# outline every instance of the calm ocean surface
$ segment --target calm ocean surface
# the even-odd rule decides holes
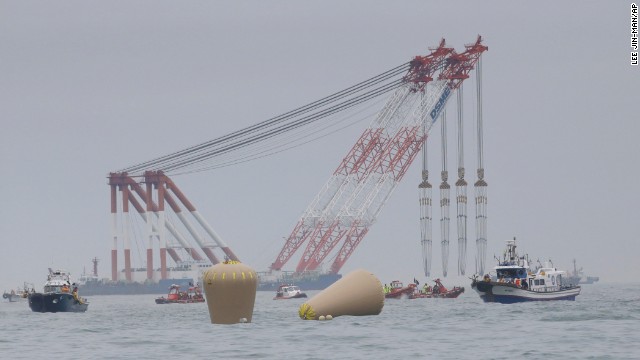
[[[87,313],[32,313],[26,301],[9,304],[5,299],[0,305],[0,359],[31,359],[35,357],[61,357],[71,359],[308,359],[398,359],[421,358],[456,359],[640,359],[640,284],[598,284],[584,286],[576,301],[560,301],[504,305],[483,303],[468,284],[464,284],[466,292],[456,299],[387,300],[380,315],[361,317],[345,316],[322,322],[300,320],[297,315],[298,308],[306,299],[274,301],[270,292],[258,292],[252,324],[211,325],[206,304],[178,304],[158,305],[154,303],[155,295],[113,296],[93,296]],[[306,292],[311,297],[317,292]]]

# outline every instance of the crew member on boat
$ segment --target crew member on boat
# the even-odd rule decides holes
[[[440,293],[440,289],[438,285],[437,284],[433,286],[432,293],[434,294],[438,294]]]
[[[64,284],[61,289],[62,292],[67,293],[69,292],[69,286],[66,284]]]
[[[79,298],[78,293],[78,288],[79,287],[75,286],[72,292],[73,298],[74,298],[76,302],[81,304],[83,303],[81,298]]]
[[[431,292],[432,290],[431,286],[426,283],[423,286],[423,293],[427,294]]]

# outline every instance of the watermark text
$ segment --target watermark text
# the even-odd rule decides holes
[[[630,64],[638,66],[638,8],[636,3],[631,3],[630,8],[630,35],[631,33],[630,42],[631,47],[634,51],[630,51]]]

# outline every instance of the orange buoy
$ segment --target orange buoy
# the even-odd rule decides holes
[[[257,274],[253,269],[237,261],[228,261],[214,265],[208,269],[203,275],[204,290],[212,324],[230,324],[251,322],[255,300],[257,287]]]
[[[319,320],[320,318],[327,320],[343,315],[361,316],[368,315],[378,315],[382,310],[384,303],[384,294],[381,283],[375,275],[368,271],[362,269],[351,272],[300,306],[299,313],[300,318],[307,320]]]

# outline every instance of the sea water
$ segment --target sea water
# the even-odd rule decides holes
[[[377,359],[437,358],[442,359],[640,359],[640,284],[596,284],[582,286],[582,291],[575,301],[558,301],[505,304],[486,303],[466,284],[466,292],[456,299],[386,299],[381,315],[360,317],[342,316],[329,321],[302,321],[297,315],[299,307],[306,299],[272,300],[274,293],[257,292],[252,323],[228,325],[211,325],[206,304],[154,304],[155,295],[95,296],[89,298],[90,304],[87,313],[33,313],[26,302],[0,302],[0,359],[25,359],[58,357],[72,359]],[[309,291],[307,295],[312,296],[318,291]]]

